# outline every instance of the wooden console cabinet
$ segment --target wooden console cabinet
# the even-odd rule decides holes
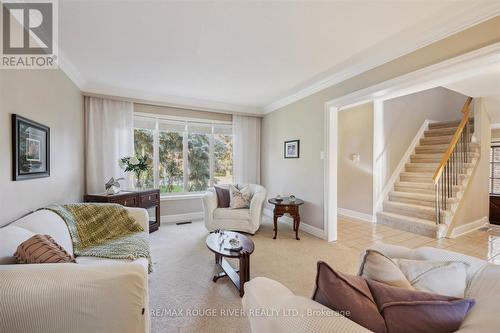
[[[155,208],[155,216],[154,220],[150,218],[149,225],[149,233],[153,232],[159,229],[160,221],[160,193],[159,189],[150,189],[152,190],[130,191],[123,191],[117,194],[113,195],[100,194],[94,195],[84,195],[84,202],[109,203],[114,203],[129,207],[138,207],[148,209]]]

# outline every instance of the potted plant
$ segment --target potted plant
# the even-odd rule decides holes
[[[143,189],[143,181],[141,177],[142,173],[148,170],[148,166],[147,162],[149,157],[145,156],[140,156],[124,157],[119,160],[119,164],[122,169],[126,172],[132,172],[135,174],[136,182],[136,189]]]

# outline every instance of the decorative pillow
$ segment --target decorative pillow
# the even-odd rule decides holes
[[[251,196],[251,194],[248,187],[243,187],[242,189],[238,189],[234,186],[233,185],[229,185],[230,199],[230,208],[236,209],[245,208],[249,208],[250,204]]]
[[[345,275],[335,271],[325,262],[319,261],[317,267],[316,288],[313,296],[313,300],[333,310],[345,315],[349,319],[366,328],[376,333],[383,333],[387,332],[383,318],[380,313],[364,278],[360,276]]]
[[[467,264],[461,262],[443,261],[410,260],[406,259],[394,259],[399,268],[408,279],[413,287],[418,290],[447,296],[463,298],[467,284]]]
[[[69,254],[58,244],[55,241],[51,236],[36,234],[19,245],[15,254],[16,257],[19,263],[25,264],[48,263],[61,263],[76,262],[73,256]]]
[[[377,251],[368,249],[366,252],[362,261],[358,275],[370,279],[384,283],[391,286],[402,288],[409,290],[414,290],[414,288],[394,261]]]
[[[438,332],[443,333],[454,332],[458,330],[467,313],[476,302],[472,299],[467,299],[450,297],[432,294],[425,292],[404,289],[390,286],[376,281],[366,280],[372,295],[385,321],[388,333],[421,333]]]
[[[229,187],[214,186],[216,192],[218,203],[218,208],[229,208],[230,206],[230,194]]]
[[[456,297],[464,297],[464,293],[466,288],[467,264],[460,262],[399,259],[390,259],[379,252],[374,250],[367,250],[360,268],[359,275],[385,284],[410,290],[417,290],[449,296]]]

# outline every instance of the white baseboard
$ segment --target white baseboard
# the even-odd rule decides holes
[[[423,123],[413,139],[413,140],[403,156],[400,161],[381,193],[377,197],[374,209],[375,212],[379,212],[383,210],[382,209],[383,201],[388,197],[389,193],[393,188],[395,183],[399,178],[401,172],[405,170],[406,164],[410,162],[411,155],[415,152],[415,148],[419,145],[420,141],[428,127],[430,123],[434,123],[437,121],[426,119]]]
[[[176,214],[172,215],[165,215],[161,216],[161,221],[160,219],[161,224],[175,223],[180,222],[186,222],[196,220],[201,220],[205,217],[203,212],[195,212],[193,213]]]
[[[368,214],[360,212],[342,208],[338,208],[338,215],[339,215],[360,220],[367,222],[373,223],[377,221],[376,220],[375,216]]]
[[[303,231],[321,239],[326,239],[324,230],[321,229],[310,225],[305,223],[301,221],[299,228],[299,232]],[[293,224],[293,218],[292,218],[288,216],[283,216],[279,218],[279,222],[284,223],[290,226],[294,225]],[[265,208],[264,210],[263,208],[263,214],[268,217],[273,218],[273,210]]]
[[[487,216],[472,222],[456,227],[451,231],[450,238],[455,238],[462,235],[478,229],[489,223],[489,220]]]

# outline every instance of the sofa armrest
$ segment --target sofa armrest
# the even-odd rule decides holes
[[[255,192],[250,203],[250,207],[249,207],[252,218],[260,218],[262,214],[263,207],[266,200],[267,194],[266,190],[262,187],[259,191]]]
[[[290,332],[299,333],[315,332],[322,333],[338,332],[361,333],[369,333],[370,331],[336,312],[308,298],[294,295],[290,290],[279,283],[270,279],[262,277],[258,277],[253,279],[245,284],[245,294],[242,300],[243,308],[250,322],[251,330],[254,333],[266,332],[273,333],[286,333]]]
[[[146,233],[149,233],[149,215],[146,209],[141,208],[127,207],[126,208],[126,209],[130,217],[131,217],[138,223],[142,226]]]
[[[213,214],[218,205],[217,196],[214,190],[212,189],[208,189],[204,194],[202,198],[203,207],[204,211],[205,222],[206,224],[210,224],[213,220]]]
[[[0,265],[0,280],[2,284],[0,291],[0,312],[2,316],[0,323],[0,332],[48,332],[140,332],[149,332],[149,318],[147,274],[141,265],[132,263],[120,263],[109,265],[95,265],[63,264],[14,265]]]

